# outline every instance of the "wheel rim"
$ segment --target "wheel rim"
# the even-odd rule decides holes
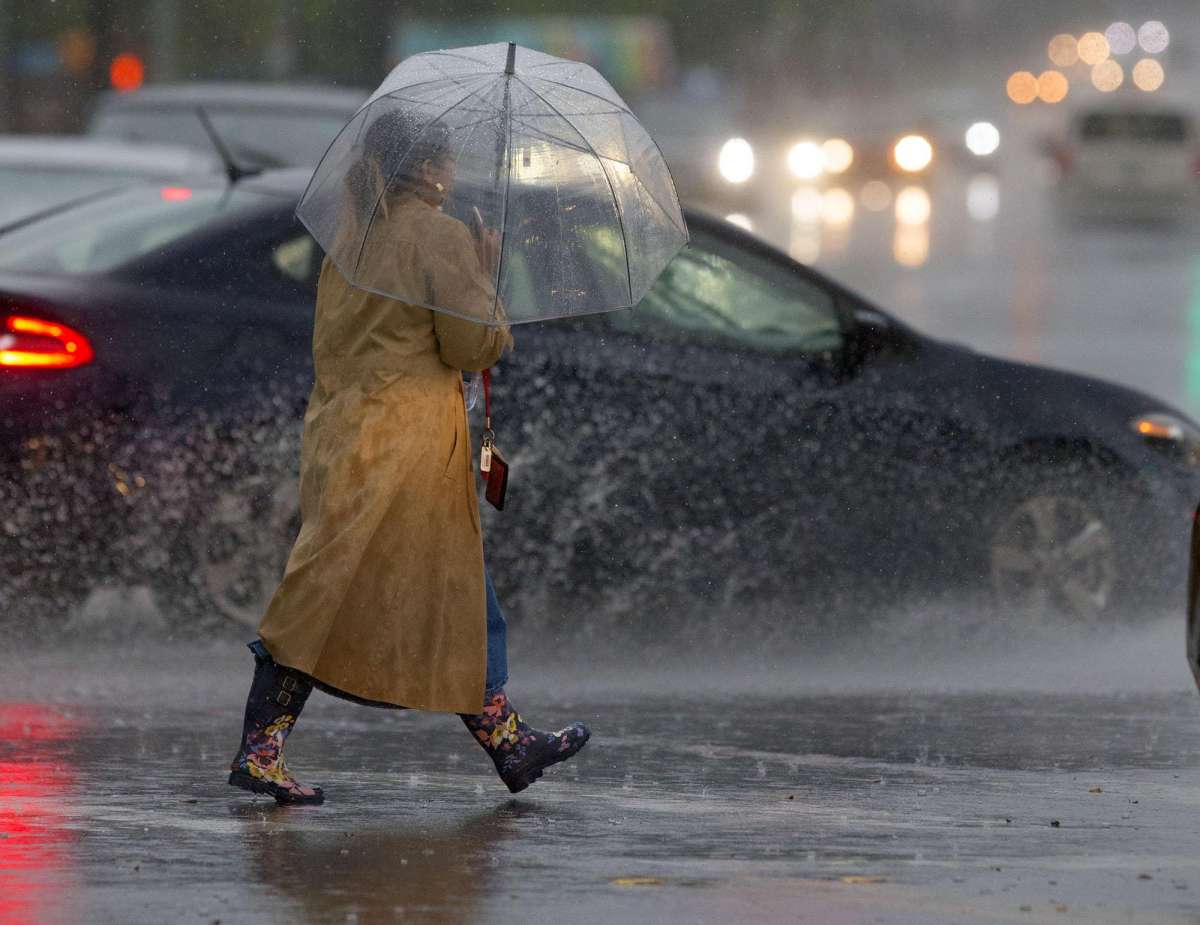
[[[291,543],[299,527],[298,489],[293,480],[274,482],[255,475],[222,492],[214,499],[207,518],[193,540],[200,581],[209,598],[226,617],[242,625],[254,627],[260,622],[282,575]]]
[[[1015,608],[1058,612],[1080,621],[1091,622],[1101,618],[1111,606],[1118,575],[1116,552],[1112,531],[1094,507],[1076,498],[1051,495],[1040,495],[1026,499],[1016,506],[994,535],[991,551],[993,585],[1001,604]]]

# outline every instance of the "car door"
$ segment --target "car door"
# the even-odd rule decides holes
[[[561,470],[549,481],[567,486],[547,492],[536,547],[557,552],[575,589],[586,585],[635,602],[688,599],[726,609],[798,589],[826,570],[834,544],[828,531],[838,524],[852,489],[826,446],[840,426],[835,404],[841,376],[842,322],[834,293],[790,262],[780,261],[703,229],[692,228],[692,243],[672,261],[639,306],[590,321],[545,326],[528,350],[517,332],[517,363],[567,403],[557,407],[529,392],[517,404],[541,407],[542,426],[526,421],[529,436],[554,448],[536,457],[538,468]],[[655,610],[659,620],[680,608]]]
[[[220,288],[208,288],[206,311],[219,317],[225,336],[221,351],[212,353],[197,414],[185,414],[162,442],[176,448],[167,463],[186,473],[176,492],[157,507],[145,506],[146,513],[181,524],[170,549],[175,572],[155,584],[178,606],[198,605],[248,625],[256,623],[274,590],[299,527],[298,469],[303,415],[312,386],[311,343],[316,281],[322,255],[309,234],[291,218],[290,211],[257,216],[242,229],[224,229],[220,247],[208,248],[196,271]],[[180,591],[177,577],[185,573],[188,585]]]
[[[233,382],[257,383],[287,393],[291,402],[307,400],[312,383],[312,333],[317,283],[323,255],[308,231],[290,216],[264,224],[264,232],[248,241],[234,267],[240,295],[238,308],[233,319],[235,336],[226,364],[226,373]]]

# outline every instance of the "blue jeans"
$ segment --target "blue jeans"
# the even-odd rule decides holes
[[[507,684],[508,678],[507,648],[507,624],[492,582],[489,571],[485,564],[485,577],[487,624],[487,664],[485,686],[485,699],[488,699]]]
[[[486,565],[485,573],[487,645],[485,685],[485,702],[506,685],[508,680],[507,647],[507,624]],[[314,678],[313,683],[318,689],[337,697],[370,706],[395,707],[399,705],[367,700],[347,693],[323,683]],[[261,640],[257,638],[247,645],[257,657],[271,660],[270,654]]]

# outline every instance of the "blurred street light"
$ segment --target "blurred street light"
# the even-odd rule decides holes
[[[1144,51],[1151,54],[1157,54],[1166,50],[1170,41],[1170,35],[1164,24],[1159,20],[1144,22],[1138,31],[1138,42]]]
[[[110,64],[109,75],[112,87],[119,92],[128,92],[138,89],[144,82],[144,65],[141,58],[135,54],[127,52],[117,55]]]
[[[1119,63],[1110,58],[1099,63],[1092,69],[1091,78],[1093,85],[1102,92],[1112,92],[1119,88],[1124,80],[1124,72]]]
[[[749,142],[742,138],[733,138],[724,143],[720,151],[719,158],[719,169],[721,174],[728,182],[738,184],[746,181],[754,174],[755,162],[753,150]]]
[[[96,54],[96,38],[83,29],[72,29],[63,34],[59,40],[59,56],[66,71],[75,76],[86,76],[91,70],[95,62]]]
[[[1050,42],[1048,48],[1048,56],[1054,65],[1065,68],[1072,66],[1079,60],[1077,40],[1072,34],[1058,34]]]
[[[816,178],[824,172],[825,166],[825,155],[821,146],[812,141],[803,141],[794,145],[790,150],[787,156],[787,164],[793,175],[802,180],[811,180]]]
[[[983,157],[991,155],[998,149],[1000,142],[1000,133],[996,126],[990,122],[981,121],[973,124],[967,129],[965,136],[965,143],[969,151],[977,156]]]
[[[1142,91],[1151,92],[1158,90],[1164,84],[1165,74],[1162,66],[1156,59],[1146,58],[1137,62],[1132,71],[1132,78],[1135,85]]]
[[[1089,32],[1080,37],[1078,44],[1078,58],[1086,64],[1095,66],[1109,57],[1110,51],[1108,40],[1099,32]]]
[[[1032,102],[1037,98],[1038,90],[1038,80],[1030,71],[1018,71],[1011,75],[1007,81],[1006,90],[1010,99],[1017,104],[1024,105]]]
[[[1124,22],[1114,22],[1106,30],[1104,34],[1112,54],[1117,55],[1129,54],[1137,45],[1137,35],[1131,24]]]
[[[1069,82],[1063,74],[1054,70],[1046,70],[1038,77],[1038,96],[1044,102],[1051,104],[1060,102],[1067,96],[1069,88]]]
[[[921,135],[912,134],[900,138],[896,143],[893,149],[893,157],[896,164],[902,170],[912,173],[918,173],[926,169],[933,159],[933,148],[929,141]]]

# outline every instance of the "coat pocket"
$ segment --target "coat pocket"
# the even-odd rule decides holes
[[[460,440],[459,435],[459,427],[453,428],[453,436],[450,451],[444,468],[443,475],[446,479],[454,480],[458,478],[459,472],[459,468],[456,463],[458,457]]]

